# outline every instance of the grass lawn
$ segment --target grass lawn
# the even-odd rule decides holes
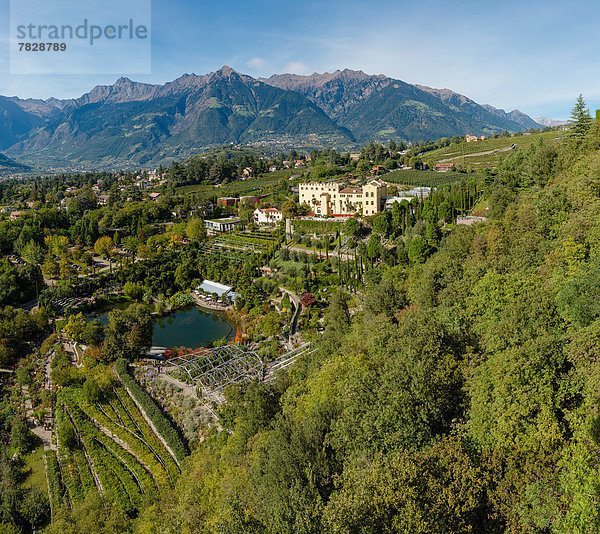
[[[308,253],[314,253],[318,254],[320,251],[322,255],[325,255],[326,250],[323,248],[319,249],[314,247],[309,247],[300,243],[294,243],[290,241],[285,243],[289,247],[306,251]],[[339,238],[330,244],[329,248],[330,256],[339,243]]]
[[[40,446],[24,458],[25,466],[25,472],[28,473],[23,483],[24,487],[37,487],[47,493],[47,483],[45,473],[43,456],[44,452],[43,445]]]

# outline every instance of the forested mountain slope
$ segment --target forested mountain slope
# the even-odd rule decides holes
[[[275,75],[267,79],[255,79],[225,66],[215,72],[204,75],[186,74],[162,85],[148,84],[121,78],[112,85],[97,86],[77,99],[60,100],[52,98],[43,100],[0,97],[0,149],[20,161],[45,166],[76,164],[92,168],[149,165],[194,155],[220,144],[256,143],[272,147],[283,144],[298,147],[328,146],[354,148],[357,142],[420,141],[466,134],[489,135],[507,130],[514,132],[539,126],[527,116],[515,110],[509,114],[491,107],[482,106],[470,99],[446,89],[440,90],[410,84],[381,75],[373,76],[347,69],[308,76],[287,74]]]
[[[363,72],[346,69],[333,72],[306,76],[290,74],[276,74],[261,81],[283,89],[297,91],[314,102],[340,125],[349,129],[360,142],[394,139],[415,141],[465,134],[487,135],[505,130],[516,131],[540,127],[531,118],[515,109],[508,114],[491,106],[481,105],[466,97],[447,89],[437,89],[408,83],[382,75],[368,75]]]
[[[138,532],[392,533],[598,532],[600,528],[599,490],[600,470],[600,300],[600,129],[596,123],[584,141],[567,140],[559,146],[542,145],[509,154],[489,179],[490,219],[486,224],[454,228],[425,262],[371,270],[363,308],[351,317],[344,296],[333,297],[318,354],[298,363],[287,376],[270,385],[254,385],[245,392],[231,391],[221,421],[232,433],[216,433],[194,451],[175,490],[142,514],[137,524]]]

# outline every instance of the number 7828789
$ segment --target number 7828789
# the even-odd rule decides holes
[[[34,52],[53,52],[66,51],[67,47],[66,43],[36,42],[18,42],[19,51]]]

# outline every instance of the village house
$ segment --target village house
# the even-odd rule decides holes
[[[275,224],[283,219],[283,214],[279,209],[275,208],[265,208],[261,209],[256,209],[254,212],[254,221],[258,224]]]
[[[23,215],[27,212],[23,211],[13,211],[11,212],[10,213],[9,218],[12,222],[13,221],[20,219],[22,215]]]
[[[149,196],[150,200],[155,201],[160,197],[161,193],[157,192],[153,192],[149,194]]]
[[[226,207],[231,206],[235,206],[236,203],[239,199],[235,197],[220,197],[218,198],[217,199],[217,206]]]
[[[468,134],[466,134],[465,139],[466,143],[474,141],[485,140],[485,136],[481,136],[479,137]]]
[[[314,214],[324,216],[349,216],[359,212],[365,215],[372,215],[380,212],[383,206],[383,202],[387,189],[387,184],[380,180],[372,180],[362,187],[343,187],[339,182],[311,182],[299,184],[299,198],[300,204],[307,204]]]
[[[385,167],[382,165],[375,165],[370,171],[371,175],[377,175],[385,172]]]
[[[436,163],[435,168],[436,172],[447,172],[453,169],[454,165],[454,163]]]

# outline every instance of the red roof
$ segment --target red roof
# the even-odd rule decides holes
[[[362,193],[362,189],[358,187],[348,187],[341,190],[340,189],[340,193]]]

